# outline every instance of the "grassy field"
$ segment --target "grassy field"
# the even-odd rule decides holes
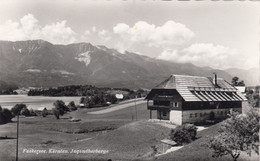
[[[194,160],[200,161],[207,160],[218,161],[231,160],[230,156],[215,159],[211,157],[212,153],[205,145],[207,137],[215,134],[220,124],[215,125],[205,130],[198,132],[198,139],[178,150],[155,158],[152,146],[158,146],[161,139],[167,138],[170,131],[169,128],[162,126],[148,120],[150,115],[145,103],[137,106],[137,118],[134,106],[109,113],[95,115],[87,113],[96,109],[81,109],[67,114],[56,120],[54,116],[50,115],[45,118],[41,117],[20,118],[19,160],[29,161],[66,160],[70,161],[77,160],[107,160],[110,158],[113,160],[140,160],[181,161]],[[14,122],[0,126],[0,160],[7,161],[15,160],[16,126],[16,120],[13,119]],[[37,154],[24,152],[25,149],[44,150],[49,151],[50,149],[59,150],[67,150],[67,153],[44,153]],[[103,150],[107,152],[103,154],[99,153],[70,153],[71,149],[78,150]],[[239,160],[249,160],[253,161],[259,158],[255,155],[249,157],[244,154],[240,156]],[[81,119],[81,122],[71,122],[69,118]],[[153,111],[153,119],[157,116]]]
[[[129,123],[134,123],[136,118],[134,107],[130,107],[124,109],[100,115],[94,115],[88,114],[89,109],[80,109],[65,115],[58,120],[52,115],[47,116],[46,118],[40,117],[34,117],[20,118],[20,128],[19,153],[22,160],[34,160],[48,158],[51,156],[54,160],[59,159],[66,158],[70,156],[75,160],[87,158],[92,158],[89,154],[86,158],[86,155],[58,154],[49,155],[43,154],[31,154],[23,153],[23,149],[42,149],[57,148],[62,149],[67,148],[71,149],[73,144],[76,149],[83,148],[93,149],[92,145],[99,145],[95,144],[100,140],[95,137],[106,136],[120,127]],[[14,122],[3,125],[0,126],[0,137],[4,137],[6,136],[12,139],[0,139],[0,147],[5,147],[0,149],[0,160],[11,160],[15,158],[16,128],[16,119],[13,119]],[[149,116],[149,112],[146,108],[146,104],[137,105],[137,114],[138,120],[148,120]],[[80,122],[70,122],[68,118],[72,118],[70,117],[82,119]],[[92,144],[88,144],[88,139],[96,139]],[[98,156],[97,154],[92,157]]]

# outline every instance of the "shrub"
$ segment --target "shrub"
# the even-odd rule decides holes
[[[45,117],[48,115],[48,112],[46,108],[44,108],[42,112],[42,116]]]
[[[194,125],[190,124],[186,124],[178,126],[174,129],[172,129],[169,136],[170,136],[170,140],[171,139],[177,143],[178,145],[182,145],[188,143],[189,143],[194,140],[196,139],[197,129]]]

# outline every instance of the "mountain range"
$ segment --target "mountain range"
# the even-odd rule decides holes
[[[121,53],[114,49],[111,49],[104,46],[95,46],[89,43],[78,43],[66,45],[55,45],[43,40],[30,40],[26,41],[18,41],[14,42],[8,41],[0,41],[0,80],[6,82],[15,84],[21,87],[27,87],[31,86],[38,87],[49,87],[69,85],[89,84],[104,87],[148,88],[152,88],[172,74],[198,75],[201,76],[212,76],[213,71],[217,73],[219,77],[224,77],[227,81],[231,81],[233,74],[237,72],[242,79],[249,78],[249,76],[244,77],[243,70],[233,69],[226,71],[214,69],[207,67],[199,67],[189,63],[177,63],[160,60],[130,52]]]

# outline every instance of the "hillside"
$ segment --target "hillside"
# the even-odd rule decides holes
[[[0,41],[0,70],[1,80],[15,83],[21,87],[35,86],[42,87],[46,87],[68,85],[88,84],[100,86],[115,87],[138,88],[152,88],[171,74],[180,74],[206,76],[211,76],[214,71],[218,72],[219,77],[224,77],[227,81],[231,80],[232,76],[225,71],[215,70],[211,68],[199,67],[189,63],[184,64],[165,61],[156,59],[130,52],[127,52],[123,54],[114,49],[110,49],[104,46],[95,46],[89,43],[81,43],[65,45],[55,45],[43,40],[29,40],[27,41],[19,41],[15,42],[5,41]]]
[[[0,91],[5,90],[14,90],[18,88],[17,85],[14,84],[9,82],[8,83],[4,81],[0,80]]]

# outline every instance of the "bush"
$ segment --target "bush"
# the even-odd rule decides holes
[[[194,125],[190,124],[187,124],[178,126],[174,129],[172,129],[169,136],[170,136],[170,140],[171,139],[177,143],[178,145],[182,145],[188,143],[189,143],[194,140],[196,139],[197,129]]]
[[[45,117],[48,115],[48,112],[46,108],[44,108],[42,112],[42,116]]]

